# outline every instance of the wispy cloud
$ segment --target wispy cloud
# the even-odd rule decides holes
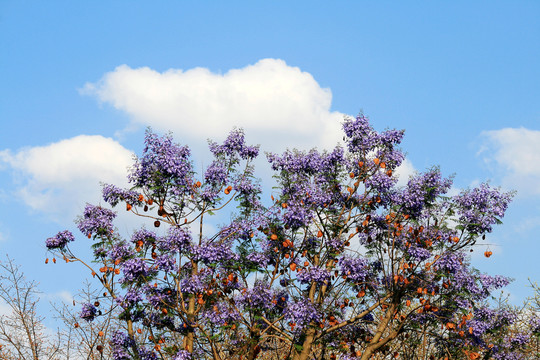
[[[501,181],[505,188],[518,190],[518,196],[536,195],[540,195],[540,131],[522,128],[506,128],[498,130],[488,131],[482,132],[481,136],[484,141],[479,153],[489,168]]]

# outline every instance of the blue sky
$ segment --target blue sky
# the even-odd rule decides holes
[[[408,1],[293,1],[227,1],[89,2],[55,1],[46,2],[0,0],[0,255],[9,254],[22,266],[28,277],[37,280],[48,298],[68,297],[82,284],[76,264],[45,265],[44,239],[65,228],[74,229],[73,220],[87,201],[98,202],[99,181],[122,182],[133,151],[140,154],[145,127],[151,126],[157,131],[173,130],[176,141],[192,145],[200,163],[205,161],[204,148],[207,138],[221,139],[232,126],[244,127],[249,140],[272,152],[289,147],[328,147],[340,138],[338,128],[341,117],[365,112],[379,131],[387,127],[407,130],[402,148],[408,153],[402,176],[439,164],[444,175],[455,174],[455,190],[484,182],[519,191],[503,222],[486,240],[495,254],[489,259],[482,258],[483,248],[473,253],[473,263],[482,271],[516,278],[509,290],[516,305],[532,294],[527,280],[540,281],[539,253],[540,207],[540,3],[536,1]],[[127,232],[138,223],[122,215],[120,229]],[[74,247],[83,253],[89,245],[82,236]]]

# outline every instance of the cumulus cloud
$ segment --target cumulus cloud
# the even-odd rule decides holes
[[[264,59],[240,69],[232,69],[224,74],[214,73],[205,68],[195,68],[187,70],[173,69],[160,73],[147,67],[134,69],[123,65],[106,74],[97,83],[87,83],[80,92],[92,95],[129,115],[133,123],[152,127],[160,131],[173,130],[177,139],[188,139],[199,142],[208,138],[222,139],[233,126],[244,128],[250,142],[261,144],[264,150],[280,151],[287,147],[308,149],[316,146],[331,149],[341,137],[341,125],[343,114],[331,111],[332,94],[329,89],[321,88],[312,75],[277,59]]]
[[[481,135],[484,140],[483,146],[479,152],[491,171],[500,178],[504,187],[518,190],[518,195],[540,195],[540,131],[527,129],[523,128],[507,128],[491,131],[484,131]]]
[[[44,146],[40,146],[22,149],[14,152],[10,150],[0,151],[0,164],[12,171],[16,189],[16,195],[20,198],[32,209],[47,214],[53,219],[59,221],[72,220],[75,214],[80,212],[86,202],[99,202],[101,190],[100,182],[110,182],[123,186],[127,185],[126,181],[127,169],[132,163],[132,153],[117,142],[112,139],[97,135],[95,136],[80,135],[73,138],[64,140]]]

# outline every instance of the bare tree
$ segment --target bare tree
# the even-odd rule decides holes
[[[107,340],[119,325],[118,317],[120,314],[118,306],[111,298],[101,294],[99,290],[92,288],[91,284],[87,281],[84,287],[73,299],[73,306],[64,303],[60,304],[51,304],[57,313],[57,317],[65,326],[62,334],[65,346],[64,359],[78,359],[95,360],[108,359],[112,357],[111,350]],[[80,317],[80,304],[92,303],[99,309],[95,318],[90,321],[85,320]]]
[[[20,269],[11,258],[6,257],[6,262],[0,262],[0,299],[8,306],[4,314],[0,314],[0,360],[17,359],[21,360],[31,359],[35,360],[48,359],[59,359],[62,354],[61,335],[59,331],[53,336],[43,324],[44,317],[38,315],[36,308],[39,300],[38,284],[34,281],[28,281]]]

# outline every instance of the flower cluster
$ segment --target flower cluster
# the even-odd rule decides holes
[[[469,233],[480,234],[492,231],[492,225],[500,222],[500,218],[502,218],[513,196],[513,193],[504,193],[497,189],[493,189],[487,184],[483,183],[479,187],[464,191],[455,197],[455,202],[458,207],[459,221],[466,229]]]
[[[229,261],[234,259],[238,259],[238,255],[233,253],[230,248],[227,244],[219,243],[209,243],[207,242],[200,245],[202,246],[193,246],[192,251],[194,261],[201,261],[206,264],[210,264],[225,263]]]
[[[359,257],[343,256],[339,261],[339,267],[341,276],[346,276],[348,280],[356,282],[364,282],[369,274],[368,264],[368,260],[364,258]]]
[[[87,321],[93,321],[96,315],[97,315],[97,311],[96,307],[92,304],[86,303],[87,304],[83,304],[82,309],[80,315],[81,318]]]
[[[176,360],[191,360],[192,358],[192,354],[189,352],[185,350],[181,350],[176,353],[176,355],[171,359]]]
[[[175,191],[179,194],[189,193],[191,188],[192,165],[190,159],[190,149],[186,146],[180,146],[173,143],[171,134],[161,137],[147,129],[145,137],[145,146],[142,157],[137,159],[135,164],[132,169],[129,178],[130,182],[135,186],[143,189],[147,189],[152,193],[159,195],[163,187],[167,184],[174,186]]]
[[[291,303],[286,309],[285,318],[291,322],[291,326],[296,328],[296,331],[300,331],[310,324],[312,322],[320,322],[322,319],[321,313],[317,309],[315,305],[311,301],[304,299],[300,299],[295,302]]]
[[[329,271],[318,267],[312,266],[297,273],[297,278],[301,283],[305,284],[309,284],[312,282],[322,285],[321,284],[327,283],[331,276]]]
[[[148,267],[144,259],[136,258],[126,260],[121,266],[123,274],[124,276],[122,280],[123,283],[137,282],[141,281],[142,282],[146,282],[148,277],[152,273]]]
[[[406,187],[401,191],[396,193],[393,197],[392,202],[400,206],[403,213],[416,217],[420,216],[423,209],[434,202],[437,198],[439,196],[448,192],[452,184],[452,179],[443,179],[439,169],[435,168],[423,174],[418,174],[410,179]]]
[[[143,299],[142,295],[138,290],[134,289],[130,289],[122,296],[122,295],[118,296],[115,300],[123,309],[130,308],[136,306],[139,302],[143,301]]]
[[[157,244],[159,248],[163,251],[176,253],[177,252],[188,252],[191,248],[191,241],[192,239],[190,231],[184,227],[171,227],[166,236],[159,238]]]
[[[68,242],[70,242],[74,241],[74,237],[72,233],[69,231],[65,230],[60,232],[55,236],[47,239],[46,242],[46,247],[50,250],[55,249],[59,249],[61,250],[66,246]]]
[[[224,326],[231,325],[241,320],[241,315],[231,306],[223,302],[218,302],[211,307],[202,312],[201,318],[209,322],[215,326]]]
[[[119,188],[114,185],[110,184],[103,184],[102,195],[103,199],[113,207],[117,205],[120,201],[124,201],[130,204],[136,204],[141,203],[140,199],[140,195],[136,192],[131,190],[127,190]]]
[[[250,146],[246,145],[244,136],[244,132],[240,129],[236,129],[231,131],[226,139],[222,145],[219,145],[214,142],[210,141],[209,146],[210,150],[216,157],[225,155],[229,157],[233,157],[237,155],[245,160],[249,160],[253,159],[258,156],[259,148],[258,146]]]
[[[113,360],[126,360],[131,358],[126,350],[129,346],[130,347],[134,345],[134,340],[130,338],[127,334],[117,330],[113,333],[111,337],[110,342],[113,352]]]
[[[77,222],[78,228],[83,234],[88,235],[94,234],[103,236],[104,235],[109,235],[113,232],[114,228],[112,223],[116,215],[113,211],[97,206],[86,204],[82,217],[79,218]]]
[[[238,296],[238,302],[243,306],[244,310],[263,311],[271,309],[273,306],[272,301],[274,297],[273,291],[270,288],[266,282],[260,281],[256,281],[252,289],[248,289],[247,291],[242,294]]]

